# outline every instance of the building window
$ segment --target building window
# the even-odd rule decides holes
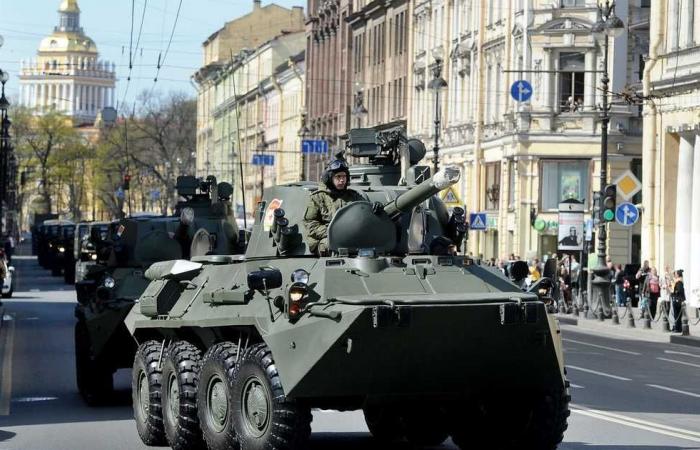
[[[486,187],[485,188],[485,197],[484,202],[487,210],[497,210],[499,206],[500,192],[500,187],[501,185],[500,180],[501,162],[491,163],[485,164],[484,169]]]
[[[508,189],[509,187],[508,200],[508,209],[515,209],[515,191],[517,180],[517,176],[516,172],[517,162],[515,161],[509,161],[509,182]]]
[[[557,210],[559,203],[565,200],[572,199],[583,201],[588,205],[589,177],[590,160],[569,160],[567,161],[542,161],[542,174],[540,186],[541,204],[541,210]]]
[[[561,7],[582,7],[586,6],[586,0],[561,0]]]
[[[559,58],[561,72],[559,97],[561,110],[565,112],[574,112],[579,110],[583,104],[585,89],[585,57],[583,53],[561,53]]]

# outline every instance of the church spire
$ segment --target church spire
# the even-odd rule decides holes
[[[77,0],[62,0],[59,10],[59,17],[60,21],[56,31],[69,32],[80,32],[80,9],[77,3]]]

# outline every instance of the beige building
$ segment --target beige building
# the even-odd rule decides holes
[[[240,177],[240,168],[242,164],[246,211],[249,215],[260,197],[265,186],[299,180],[302,172],[300,140],[298,136],[304,104],[304,53],[306,42],[304,31],[280,35],[252,50],[243,50],[216,71],[208,71],[205,79],[196,76],[197,83],[210,93],[212,101],[200,101],[198,109],[198,121],[205,117],[209,122],[205,146],[198,147],[197,165],[199,175],[211,174],[222,180],[233,180],[237,208],[242,211],[243,199]],[[274,157],[274,164],[267,166],[256,165],[254,156],[262,154]]]
[[[260,0],[252,0],[253,10],[248,14],[228,22],[203,43],[203,66],[193,77],[198,86],[197,161],[197,176],[215,175],[221,180],[231,181],[233,174],[232,158],[233,142],[225,137],[221,125],[215,130],[216,117],[228,114],[229,109],[220,110],[223,99],[231,99],[234,95],[232,82],[222,83],[222,76],[230,72],[230,68],[245,58],[265,43],[284,33],[294,33],[305,29],[303,7],[284,8],[273,3],[263,7]],[[251,74],[251,77],[264,79],[270,75],[274,66],[271,60],[267,75]],[[287,57],[295,52],[291,50],[287,54]]]
[[[696,43],[700,34],[700,1],[667,0],[651,2],[650,51],[645,71],[644,94],[650,98],[644,105],[644,202],[642,255],[661,270],[665,268],[685,270],[686,295],[693,305],[700,306],[700,260],[697,255],[700,244],[700,48]]]
[[[523,257],[541,256],[557,251],[558,204],[568,197],[586,202],[587,218],[591,216],[593,192],[599,188],[601,140],[600,127],[601,80],[603,65],[602,43],[591,32],[597,13],[596,0],[412,0],[411,5],[412,20],[409,133],[433,142],[434,95],[429,88],[436,56],[444,61],[442,75],[449,85],[441,95],[441,164],[456,164],[463,168],[463,177],[457,193],[468,212],[487,212],[488,231],[470,233],[470,252],[498,258],[513,254]],[[619,2],[617,14],[627,26],[620,38],[610,38],[609,66],[610,88],[615,93],[640,83],[644,56],[648,46],[648,1]],[[609,180],[613,180],[629,169],[641,177],[642,123],[639,108],[616,103],[612,108],[609,132]],[[616,263],[639,261],[640,226],[624,227],[613,224],[610,228],[609,252]],[[518,79],[530,81],[534,93],[530,101],[516,102],[510,95],[510,86]]]

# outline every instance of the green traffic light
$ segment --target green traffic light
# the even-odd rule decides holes
[[[615,213],[611,210],[605,210],[603,214],[603,216],[604,220],[609,222],[613,221],[615,217]]]

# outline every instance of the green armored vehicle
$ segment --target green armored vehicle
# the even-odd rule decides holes
[[[425,154],[425,146],[395,130],[378,133],[366,129],[350,131],[347,150],[352,157],[366,159],[368,164],[348,169],[351,186],[362,199],[341,205],[327,227],[327,247],[320,256],[310,251],[309,242],[324,242],[321,235],[310,236],[310,204],[318,204],[330,181],[343,180],[332,168],[344,170],[342,160],[331,163],[323,186],[304,182],[267,188],[257,210],[251,238],[244,257],[197,258],[153,264],[145,274],[151,282],[125,320],[138,345],[132,372],[132,391],[136,428],[144,443],[182,449],[206,446],[210,449],[306,449],[311,430],[312,409],[363,410],[369,430],[379,441],[407,440],[416,447],[438,445],[450,436],[460,448],[554,449],[562,439],[567,423],[569,397],[557,324],[537,295],[525,292],[502,275],[458,254],[465,236],[464,210],[456,208],[451,214],[436,194],[460,180],[459,169],[447,166],[430,178],[429,168],[414,166]]]
[[[73,250],[74,270],[73,268],[74,277],[73,284],[83,280],[89,267],[97,264],[97,247],[107,240],[109,236],[110,226],[110,222],[84,222],[76,225],[75,237],[73,246]]]
[[[71,251],[73,247],[73,240],[75,225],[73,222],[65,220],[52,220],[44,222],[46,243],[45,246],[45,268],[51,271],[51,276],[62,276],[64,265],[67,258],[70,258]]]
[[[179,195],[184,199],[176,205],[176,215],[169,217],[140,215],[109,224],[94,224],[84,248],[94,260],[86,266],[82,279],[76,283],[77,303],[75,310],[76,321],[75,330],[76,377],[79,391],[89,404],[100,403],[110,399],[113,389],[113,373],[120,368],[131,367],[136,347],[124,324],[124,318],[148,285],[144,272],[155,262],[211,253],[231,254],[239,251],[237,230],[230,206],[231,184],[217,182],[213,176],[204,181],[193,177],[179,177],[177,185]]]

